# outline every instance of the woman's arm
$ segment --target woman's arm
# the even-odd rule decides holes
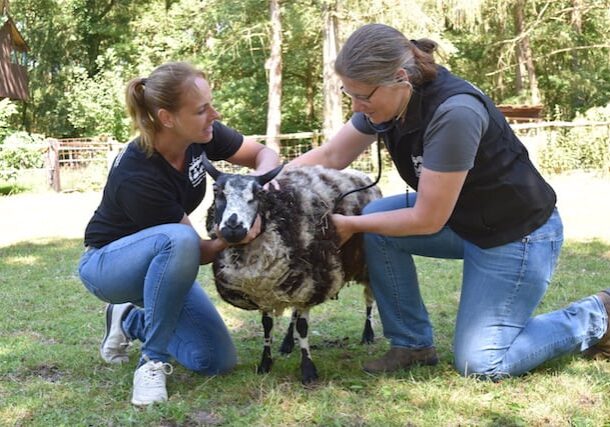
[[[414,207],[356,216],[333,215],[333,221],[341,238],[341,243],[345,242],[352,234],[360,232],[369,232],[389,236],[423,235],[436,233],[446,224],[453,211],[468,171],[450,172],[436,172],[423,167],[419,182],[416,202]]]
[[[375,139],[375,135],[371,135],[365,134],[357,130],[350,121],[345,123],[336,135],[332,139],[318,147],[305,153],[288,163],[288,166],[307,165],[321,165],[329,168],[338,169],[343,169],[353,162]]]
[[[357,217],[343,217],[338,215],[333,217],[341,237],[345,240],[355,232],[371,232],[389,236],[423,235],[436,233],[445,225],[453,212],[469,170],[473,167],[477,151],[482,137],[487,129],[489,117],[484,105],[471,95],[457,95],[446,100],[434,115],[424,135],[424,163],[418,185],[416,202],[414,208],[406,208],[389,212],[383,212]]]
[[[258,143],[255,139],[246,137],[238,150],[234,155],[227,159],[231,163],[256,169],[256,172],[263,173],[268,171],[279,165],[280,161],[278,154],[274,151],[262,144]]]
[[[200,252],[200,265],[204,265],[209,263],[213,261],[220,252],[225,249],[229,246],[224,240],[220,239],[202,239],[201,236],[199,240]],[[194,228],[188,216],[185,213],[180,223],[190,226]]]

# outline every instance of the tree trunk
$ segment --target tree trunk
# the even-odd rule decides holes
[[[337,4],[336,0],[325,1],[324,12],[324,29],[323,52],[323,83],[324,105],[324,113],[323,134],[326,141],[336,133],[343,123],[342,104],[341,99],[340,80],[334,71],[334,63],[337,55],[338,47],[338,20],[336,14]]]
[[[514,9],[515,31],[518,37],[516,49],[518,53],[517,61],[519,68],[524,64],[527,71],[531,98],[531,103],[535,105],[540,103],[540,95],[535,68],[533,60],[533,54],[529,42],[529,37],[525,35],[524,12],[525,4],[527,0],[516,0],[514,4]]]
[[[582,0],[572,0],[572,7],[573,7],[571,15],[571,23],[572,27],[576,34],[581,35],[582,33],[582,10],[584,5]]]
[[[311,123],[315,120],[315,91],[314,85],[317,80],[315,76],[311,73],[311,69],[315,66],[312,64],[306,71],[306,78],[305,83],[306,91],[306,113],[307,121]]]
[[[524,77],[526,73],[525,66],[526,61],[521,46],[519,37],[514,45],[516,58],[515,77],[515,89],[518,95],[522,95],[524,88]],[[524,25],[523,20],[523,10],[519,6],[517,1],[513,10],[514,28],[515,34],[518,38],[519,36],[523,30]]]
[[[269,81],[268,104],[266,142],[267,146],[278,153],[280,152],[280,142],[279,138],[281,125],[281,109],[282,87],[282,31],[280,7],[281,7],[281,0],[270,0],[271,38],[271,53],[266,65],[269,72]]]
[[[522,94],[524,89],[524,85],[523,81],[525,72],[524,67],[525,60],[522,52],[520,48],[520,44],[517,42],[515,45],[516,64],[515,71],[515,89],[518,95]]]
[[[572,0],[571,25],[574,35],[574,45],[579,45],[582,40],[582,18],[583,0]],[[571,86],[572,87],[570,99],[571,105],[575,106],[583,103],[582,92],[579,87],[574,87],[576,82],[572,81]],[[581,65],[581,60],[580,56],[583,55],[577,50],[573,50],[571,53],[571,68],[573,72],[577,73]]]

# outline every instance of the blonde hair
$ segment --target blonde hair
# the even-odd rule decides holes
[[[205,74],[188,63],[182,62],[169,62],[158,67],[147,77],[140,77],[132,79],[126,87],[126,103],[128,112],[132,120],[133,129],[139,131],[140,137],[138,143],[145,153],[149,156],[154,152],[154,135],[161,130],[162,125],[158,119],[157,114],[160,109],[164,109],[170,112],[175,112],[179,110],[182,104],[182,96],[194,83],[195,78],[199,77],[206,78]]]
[[[335,64],[335,71],[341,76],[370,85],[388,85],[396,83],[396,72],[401,68],[406,70],[409,80],[414,85],[421,85],[436,78],[437,70],[433,55],[437,47],[437,43],[429,39],[409,40],[399,31],[392,27],[381,24],[367,24],[356,30],[348,39],[339,52]]]

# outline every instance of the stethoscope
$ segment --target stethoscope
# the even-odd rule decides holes
[[[349,195],[356,192],[363,191],[372,187],[378,184],[380,180],[382,173],[382,165],[381,146],[382,138],[385,144],[385,136],[387,132],[393,128],[394,124],[388,128],[381,132],[376,130],[377,134],[377,149],[378,171],[375,181],[368,185],[361,187],[342,193],[335,201],[333,211],[337,209],[339,202]],[[372,127],[374,126],[367,116],[367,120]]]
[[[353,193],[366,190],[378,184],[380,180],[382,173],[381,140],[387,145],[387,134],[397,126],[402,117],[403,113],[402,113],[388,121],[377,124],[373,123],[368,116],[365,116],[367,123],[371,129],[375,131],[377,136],[377,149],[378,173],[374,182],[366,186],[354,189],[341,194],[335,201],[333,211],[337,209],[339,202],[349,195]],[[407,189],[407,207],[408,205],[408,187]],[[408,106],[410,100],[406,102]],[[408,82],[410,86],[410,82]]]

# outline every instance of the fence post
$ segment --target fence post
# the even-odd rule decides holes
[[[121,144],[113,138],[112,137],[108,139],[107,163],[107,170],[109,171],[112,167],[114,161],[118,153],[120,152],[121,148]]]
[[[314,130],[312,134],[312,148],[317,148],[320,144],[320,134],[318,130]]]
[[[607,174],[610,170],[610,124],[606,124],[607,137],[606,142],[606,158],[605,169],[604,173]]]
[[[54,191],[59,192],[61,191],[60,177],[60,171],[59,154],[60,142],[56,139],[50,138],[47,139],[48,143],[48,168],[49,172],[48,179],[49,184],[53,189]]]

